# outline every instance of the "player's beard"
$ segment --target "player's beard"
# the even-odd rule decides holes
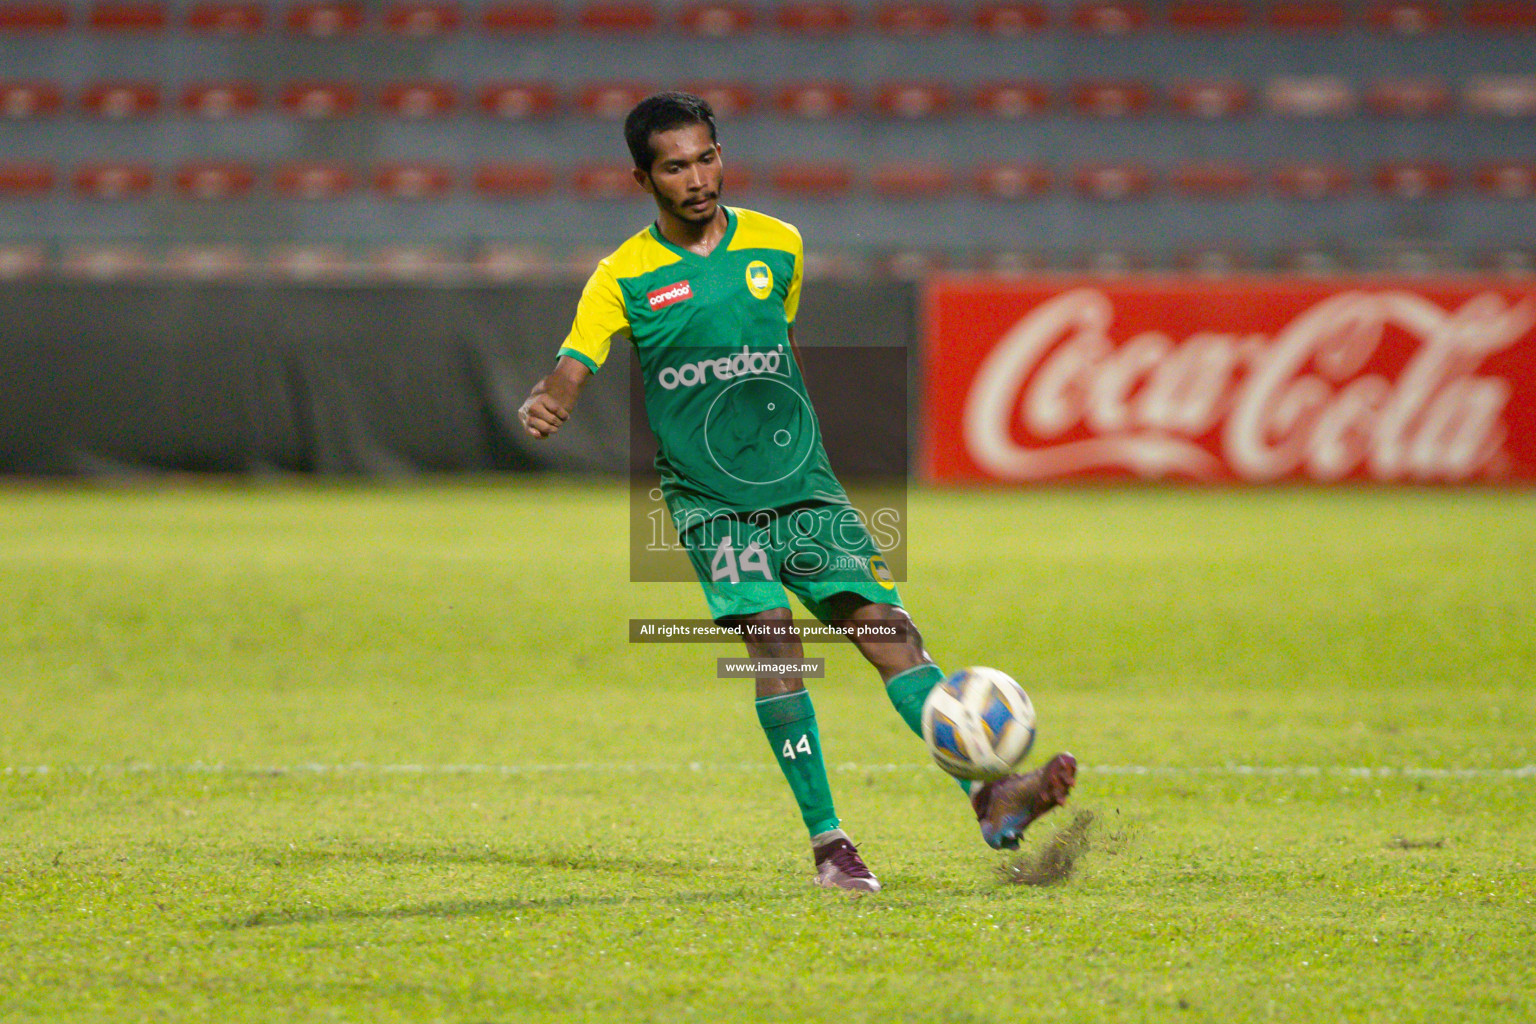
[[[702,198],[708,200],[701,211],[696,211],[684,202],[672,203],[670,211],[674,217],[687,223],[699,225],[708,223],[718,215],[720,199],[724,192],[722,179],[713,189],[706,192]]]

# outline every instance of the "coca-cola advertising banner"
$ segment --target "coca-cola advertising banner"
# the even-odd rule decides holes
[[[1404,282],[1368,280],[1231,280],[1015,281],[954,277],[932,281],[926,297],[926,467],[931,480],[1024,482],[1072,479],[1162,479],[1205,482],[1332,481],[1438,483],[1536,480],[1536,287],[1472,279]]]

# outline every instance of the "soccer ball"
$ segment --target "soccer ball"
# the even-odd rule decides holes
[[[1029,752],[1035,737],[1035,714],[1030,698],[1014,679],[994,668],[971,666],[951,675],[929,693],[922,710],[923,737],[935,762],[949,774],[966,780],[994,780],[1010,774]]]

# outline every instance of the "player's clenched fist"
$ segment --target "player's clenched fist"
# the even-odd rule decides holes
[[[518,411],[519,418],[529,434],[536,438],[545,439],[557,432],[570,415],[582,387],[592,373],[583,363],[564,355],[558,361],[555,370],[536,384]]]
[[[519,409],[520,420],[531,435],[541,440],[555,433],[569,416],[569,410],[547,393],[530,395]]]

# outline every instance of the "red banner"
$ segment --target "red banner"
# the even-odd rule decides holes
[[[928,287],[926,318],[926,467],[930,480],[1023,482],[1068,479],[1166,479],[1211,482],[1317,481],[1446,482],[1536,481],[1536,286],[1477,280],[1025,280],[940,277]]]

